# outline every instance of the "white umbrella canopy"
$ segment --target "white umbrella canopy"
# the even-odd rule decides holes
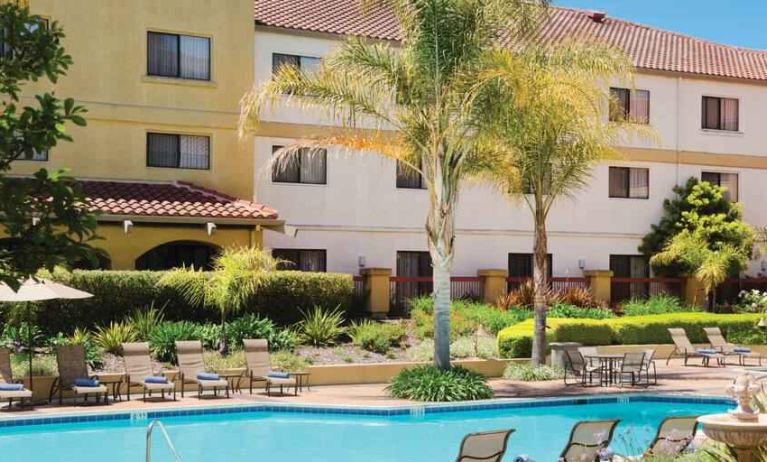
[[[92,294],[55,282],[44,279],[36,280],[31,278],[22,283],[18,291],[14,291],[11,287],[4,283],[0,283],[0,302],[29,302],[42,301],[56,299],[82,299],[92,297]]]

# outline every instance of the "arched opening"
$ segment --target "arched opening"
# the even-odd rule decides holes
[[[196,269],[210,270],[212,267],[213,260],[220,250],[217,246],[203,242],[187,241],[176,241],[157,246],[140,256],[135,262],[135,268],[138,270],[151,270],[155,271],[172,269],[184,266],[188,267],[192,266]]]
[[[112,263],[108,255],[105,251],[101,251],[95,254],[95,261],[85,258],[77,260],[69,265],[71,269],[86,270],[107,270],[111,269]]]

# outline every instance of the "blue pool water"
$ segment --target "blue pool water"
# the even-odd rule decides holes
[[[445,462],[454,460],[462,437],[469,432],[511,428],[516,429],[509,442],[507,461],[520,454],[527,454],[539,462],[555,461],[574,423],[586,419],[621,418],[612,447],[621,452],[637,453],[648,443],[661,419],[670,415],[692,415],[721,412],[730,406],[724,402],[684,401],[664,401],[644,397],[635,400],[591,403],[584,400],[553,404],[535,400],[536,407],[514,407],[436,412],[430,409],[423,414],[406,412],[398,415],[373,415],[293,410],[270,408],[204,415],[160,416],[185,462],[251,461],[269,459],[287,462],[332,462],[353,461],[376,462]],[[39,462],[85,460],[107,460],[111,462],[143,462],[147,420],[132,421],[124,415],[114,420],[87,422],[4,426],[0,420],[0,453],[3,461]],[[170,454],[156,432],[153,461],[171,461]]]

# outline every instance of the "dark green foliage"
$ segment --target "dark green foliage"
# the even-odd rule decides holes
[[[176,354],[175,342],[186,340],[201,340],[201,332],[199,326],[187,321],[180,321],[178,322],[165,322],[158,325],[150,334],[149,339],[150,349],[153,355],[158,361],[175,364],[177,359]]]
[[[227,335],[231,346],[235,348],[241,348],[243,339],[266,339],[269,344],[270,351],[287,350],[291,350],[295,347],[296,339],[292,331],[285,329],[279,329],[270,319],[261,317],[260,315],[249,314],[232,320],[227,326]]]
[[[631,300],[622,304],[621,309],[625,316],[637,316],[655,314],[659,314],[683,312],[692,312],[701,311],[698,307],[690,305],[685,305],[676,297],[668,295],[656,295],[646,299]]]
[[[562,304],[556,304],[551,306],[547,312],[547,316],[555,318],[568,318],[591,319],[603,319],[614,318],[615,314],[610,310],[603,308],[582,308],[574,305]]]
[[[493,397],[493,392],[482,375],[478,373],[459,366],[455,366],[446,370],[437,369],[433,366],[420,366],[418,367],[404,370],[395,377],[387,388],[387,392],[393,397],[412,400],[434,402],[463,401],[489,399]]]
[[[96,221],[85,205],[83,190],[77,182],[63,171],[49,172],[42,168],[26,180],[5,176],[13,161],[22,158],[30,158],[36,153],[48,151],[60,142],[73,140],[66,130],[67,124],[86,125],[82,115],[86,110],[75,104],[73,99],[60,100],[51,93],[36,94],[33,101],[19,105],[19,93],[27,83],[45,79],[55,84],[73,62],[62,47],[63,31],[55,20],[45,28],[41,18],[18,6],[13,2],[4,2],[0,7],[0,29],[5,47],[12,50],[0,57],[0,212],[2,218],[0,233],[6,238],[0,246],[0,281],[16,287],[21,279],[33,275],[42,268],[52,269],[56,265],[96,258],[97,252],[88,244],[95,237]]]
[[[512,380],[528,382],[535,381],[544,381],[559,380],[564,377],[564,370],[560,367],[544,365],[538,366],[534,366],[528,363],[510,363],[506,368],[502,377]]]
[[[501,330],[533,316],[531,311],[522,309],[511,309],[505,310],[492,305],[466,300],[451,300],[451,338],[456,339],[462,336],[473,334],[480,327],[494,335]],[[411,315],[416,325],[416,333],[419,338],[429,338],[433,336],[433,301],[431,297],[420,297],[410,300]]]
[[[313,309],[303,313],[303,319],[298,323],[297,327],[302,341],[317,347],[332,345],[336,343],[345,332],[343,313],[338,309],[332,310],[328,310],[316,305]]]
[[[378,322],[367,320],[352,324],[348,329],[348,334],[351,338],[354,344],[368,351],[383,354],[387,353],[391,347],[399,346],[407,335],[407,331],[405,325],[399,322]]]

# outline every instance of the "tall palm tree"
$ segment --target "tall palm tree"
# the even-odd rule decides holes
[[[452,267],[455,230],[455,213],[461,182],[485,164],[485,151],[480,141],[483,128],[476,116],[484,111],[478,105],[499,105],[497,100],[477,98],[467,99],[466,95],[478,77],[487,54],[499,48],[499,38],[503,33],[519,37],[540,18],[549,0],[383,0],[398,18],[403,38],[399,47],[357,38],[349,39],[325,60],[316,72],[306,73],[285,65],[276,71],[272,79],[252,90],[242,101],[241,134],[257,124],[264,111],[275,104],[289,104],[311,111],[323,108],[346,128],[359,128],[361,121],[373,129],[344,131],[308,140],[302,145],[337,146],[356,152],[372,152],[400,161],[420,174],[428,191],[429,205],[425,228],[433,267],[435,342],[435,366],[444,369],[450,368],[449,335],[450,275]],[[287,159],[299,146],[294,146],[277,153],[277,159]]]
[[[486,112],[487,122],[496,131],[490,135],[503,140],[500,148],[503,152],[498,167],[488,171],[490,177],[507,196],[516,198],[521,194],[533,217],[534,227],[533,276],[535,321],[532,361],[537,365],[545,361],[546,341],[545,337],[548,282],[547,256],[548,252],[546,221],[553,204],[562,196],[570,196],[587,184],[594,164],[600,159],[613,155],[613,144],[618,126],[604,123],[603,109],[608,107],[609,98],[607,77],[629,79],[631,72],[630,62],[622,53],[593,44],[564,44],[556,47],[544,49],[535,46],[513,52],[503,51],[490,55],[490,62],[477,86],[483,90],[479,94],[503,101],[498,112]]]

